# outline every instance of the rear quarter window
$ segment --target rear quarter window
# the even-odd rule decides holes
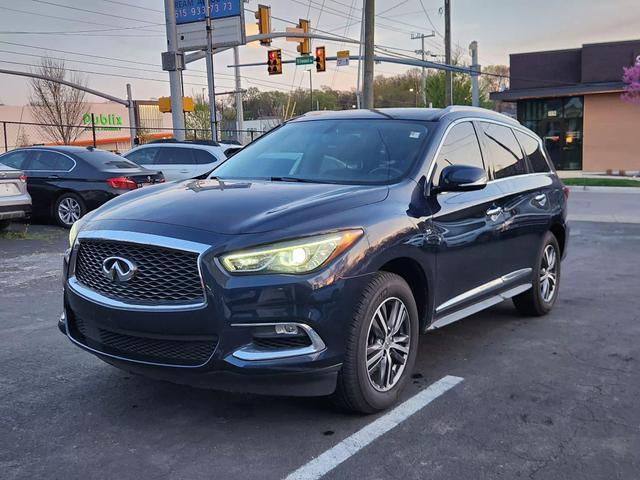
[[[522,148],[527,156],[533,172],[538,173],[544,173],[552,171],[543,152],[539,141],[531,136],[519,131],[515,131],[516,136]]]

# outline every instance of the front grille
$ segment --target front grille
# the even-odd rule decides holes
[[[198,254],[184,251],[152,246],[97,239],[81,239],[78,250],[75,271],[76,279],[85,286],[108,297],[130,303],[155,304],[182,304],[199,303],[204,301],[203,292],[198,266]],[[102,267],[104,259],[114,256],[125,258],[136,264],[138,271],[132,279],[123,283],[112,280],[103,274]]]
[[[100,352],[132,360],[180,366],[198,366],[206,363],[213,353],[217,344],[217,337],[211,336],[201,340],[181,340],[149,338],[115,332],[96,325],[79,317],[69,318],[70,332],[73,338],[83,344]]]

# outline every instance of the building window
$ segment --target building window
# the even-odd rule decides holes
[[[537,133],[543,140],[546,148],[557,170],[580,170],[582,166],[583,96],[518,101],[518,119],[523,125]]]

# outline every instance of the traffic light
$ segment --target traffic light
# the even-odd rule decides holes
[[[317,72],[322,72],[326,71],[326,66],[325,47],[321,46],[316,48],[315,60],[316,62],[316,68]]]
[[[268,50],[268,71],[269,75],[282,74],[281,51],[280,49]]]
[[[271,7],[263,5],[258,5],[258,9],[255,13],[255,18],[257,19],[257,23],[259,30],[259,34],[266,34],[271,33],[271,16],[270,11]],[[270,39],[260,40],[261,45],[266,46],[271,46],[272,40]]]
[[[302,55],[309,55],[311,52],[311,45],[310,38],[303,38],[297,47],[298,52]],[[302,29],[304,33],[309,33],[310,24],[310,20],[299,19],[299,23],[296,27]]]

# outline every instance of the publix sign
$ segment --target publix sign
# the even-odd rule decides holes
[[[98,129],[103,130],[120,130],[123,124],[121,115],[113,114],[93,114],[93,122]],[[92,125],[92,113],[85,113],[82,120],[84,125]]]

